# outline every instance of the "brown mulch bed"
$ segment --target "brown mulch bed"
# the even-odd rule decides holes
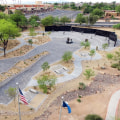
[[[9,50],[19,45],[21,43],[17,40],[9,40],[7,46],[7,50]],[[0,47],[3,47],[3,45],[4,44],[0,43]],[[2,52],[3,52],[3,51],[2,50]]]
[[[34,120],[48,120],[49,115],[53,114],[52,113],[52,112],[50,108],[54,106],[60,106],[61,101],[61,97],[63,96],[65,101],[68,101],[78,98],[79,94],[81,96],[94,95],[92,94],[102,93],[108,86],[116,84],[120,84],[120,76],[116,76],[107,74],[98,74],[95,78],[93,82],[88,86],[84,89],[86,90],[76,90],[69,92],[65,92],[67,93],[60,95],[62,96],[56,97],[58,98],[54,101],[53,102],[45,112],[39,117],[35,117]]]
[[[6,54],[6,57],[2,56],[0,56],[0,59],[3,59],[16,57],[24,55],[35,47],[32,46],[32,47],[29,45],[25,45],[20,48],[14,51],[10,52]]]

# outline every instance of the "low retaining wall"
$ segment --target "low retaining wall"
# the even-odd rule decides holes
[[[102,36],[107,37],[111,40],[115,42],[114,47],[116,45],[117,39],[117,34],[116,36],[115,32],[106,31],[102,30],[94,29],[87,28],[83,28],[68,26],[46,26],[45,29],[45,31],[72,31],[85,33],[89,33]]]

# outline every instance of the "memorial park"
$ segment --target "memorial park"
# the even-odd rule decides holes
[[[120,120],[120,113],[120,92],[119,88],[120,84],[120,30],[113,27],[100,27],[89,25],[82,26],[79,21],[79,25],[68,24],[71,22],[70,18],[72,14],[75,20],[79,11],[74,12],[65,10],[57,10],[55,11],[51,11],[47,13],[39,14],[44,17],[40,20],[39,16],[33,15],[25,17],[20,11],[16,11],[15,14],[8,16],[0,12],[0,17],[4,17],[2,19],[0,18],[0,50],[0,120],[71,120],[89,120],[89,117],[98,117],[98,120]],[[71,110],[70,115],[67,110],[67,108],[61,108],[64,104],[60,105],[62,100],[66,102],[70,106]],[[66,14],[69,17],[63,16],[58,23],[56,15],[59,11],[63,12],[59,15],[62,17],[62,13]],[[21,100],[19,97],[19,91],[21,90],[26,101]],[[47,16],[47,14],[53,14],[54,17],[50,16]],[[17,16],[21,21],[17,22]],[[28,104],[25,106],[25,102]]]

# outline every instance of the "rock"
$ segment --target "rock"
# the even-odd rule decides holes
[[[102,66],[101,69],[106,69],[106,67],[104,66]]]

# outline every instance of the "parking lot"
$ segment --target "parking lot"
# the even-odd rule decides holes
[[[81,11],[77,11],[67,10],[58,10],[57,8],[57,10],[45,12],[40,13],[36,14],[42,19],[50,15],[54,17],[56,17],[60,18],[64,16],[66,16],[70,18],[71,19],[75,19],[78,13],[81,13]],[[31,15],[34,15],[32,14],[30,15],[26,15],[27,18],[30,18]]]

